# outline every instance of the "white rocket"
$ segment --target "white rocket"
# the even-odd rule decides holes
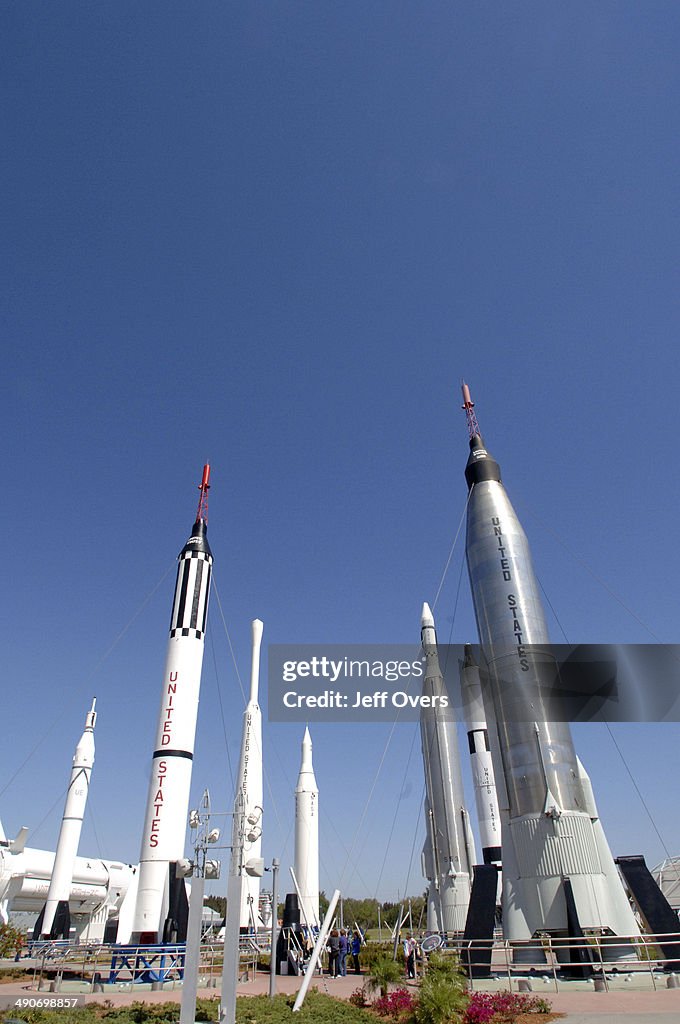
[[[244,860],[261,857],[262,833],[261,821],[263,800],[262,716],[258,700],[260,654],[263,631],[263,622],[256,618],[252,623],[252,651],[250,693],[244,716],[237,785],[236,806],[243,816],[244,824]],[[240,901],[240,930],[255,931],[262,925],[259,919],[259,904],[260,878],[243,872],[239,877],[241,886]]]
[[[302,742],[301,766],[295,792],[295,873],[301,901],[301,920],[303,925],[315,928],[320,925],[319,910],[319,829],[318,788],[315,777],[312,760],[312,740],[307,727]]]
[[[207,539],[207,496],[211,468],[207,464],[203,471],[197,515],[191,534],[180,554],[162,688],[159,721],[152,759],[151,775],[141,848],[137,898],[132,926],[132,941],[142,944],[181,941],[185,938],[188,907],[183,879],[176,876],[176,862],[183,858],[185,840],[211,572],[213,559]]]
[[[425,811],[427,836],[423,854],[423,870],[430,883],[428,891],[428,930],[439,932],[462,932],[465,926],[470,899],[472,871],[475,860],[474,846],[464,797],[456,723],[449,704],[439,702],[448,697],[439,663],[434,619],[428,604],[423,604],[421,621],[421,635],[426,661],[422,695],[431,699],[430,706],[423,705],[420,717],[421,738],[426,790]]]
[[[46,901],[35,927],[35,935],[45,939],[68,938],[70,930],[69,898],[71,891],[73,876],[89,789],[90,778],[95,755],[94,730],[97,716],[95,711],[96,699],[93,699],[92,706],[86,716],[85,729],[76,747],[49,887]]]
[[[484,864],[495,864],[500,868],[502,858],[500,813],[480,680],[479,668],[475,662],[471,644],[464,647],[464,658],[460,663],[460,675],[463,710],[466,723],[478,823]]]

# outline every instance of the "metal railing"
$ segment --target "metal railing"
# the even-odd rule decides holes
[[[574,981],[592,982],[595,990],[608,991],[614,979],[648,976],[652,988],[667,987],[667,978],[680,971],[680,961],[663,954],[663,947],[680,943],[680,932],[662,935],[640,934],[628,936],[596,935],[574,938],[545,935],[525,941],[493,940],[450,941],[444,948],[453,950],[465,966],[470,990],[487,988],[490,979],[506,978],[509,988],[534,980],[549,980],[556,991]],[[489,965],[489,947],[491,947],[491,961]]]
[[[663,954],[677,946],[680,953],[680,931],[672,934],[619,936],[553,937],[548,935],[523,941],[512,941],[501,939],[463,941],[460,937],[451,939],[441,948],[455,954],[466,969],[470,990],[484,989],[499,982],[506,983],[510,989],[548,982],[555,992],[570,986],[574,980],[593,984],[596,990],[609,991],[615,979],[646,980],[653,989],[680,986],[680,957],[676,961]],[[81,991],[103,991],[107,984],[133,988],[144,983],[160,988],[167,984],[175,987],[183,982],[184,946],[164,947],[45,943],[32,950],[33,969],[32,988],[59,991],[64,981],[83,984]],[[200,946],[199,987],[219,988],[225,948],[221,942],[207,942]],[[241,935],[239,941],[240,977],[255,977],[260,957],[271,955],[267,936],[262,933],[256,935]],[[302,955],[294,939],[290,951]]]
[[[81,982],[90,992],[102,991],[105,985],[134,985],[150,984],[154,987],[163,987],[171,982],[173,987],[182,982],[185,953],[185,945],[166,946],[74,945],[59,943],[45,943],[31,950],[34,963],[32,987],[44,990],[47,986],[52,991],[60,991],[65,976],[73,976],[68,980]],[[223,965],[224,947],[222,943],[210,942],[201,944],[198,976],[201,987],[217,988]],[[254,976],[259,958],[270,953],[263,936],[244,935],[239,938],[239,976]]]

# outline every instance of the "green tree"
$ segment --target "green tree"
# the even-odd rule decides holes
[[[12,958],[16,953],[20,951],[24,944],[24,936],[21,930],[16,928],[9,923],[5,924],[0,924],[0,958]]]
[[[214,895],[209,895],[205,900],[205,905],[219,913],[222,918],[224,918],[226,914],[226,898]]]

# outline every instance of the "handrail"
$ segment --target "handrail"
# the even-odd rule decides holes
[[[680,961],[663,956],[663,948],[680,942],[680,929],[675,933],[567,937],[546,935],[527,940],[481,939],[465,940],[460,936],[449,937],[442,949],[456,953],[469,969],[469,987],[474,990],[484,979],[474,977],[475,968],[488,968],[489,947],[491,950],[491,975],[506,975],[510,986],[523,978],[534,976],[551,977],[555,991],[569,969],[579,968],[608,991],[612,976],[649,974],[651,986],[657,987],[660,973],[680,972]],[[141,958],[168,957],[177,959],[168,969],[181,977],[185,948],[183,944],[168,946],[141,946],[89,943],[81,945],[50,942],[31,945],[29,953],[35,961],[33,983],[39,989],[47,973],[58,987],[65,972],[72,970],[93,986],[102,968],[108,969],[114,959],[124,957],[134,964]],[[212,978],[221,968],[225,946],[219,941],[201,944],[199,973]],[[256,969],[258,956],[271,951],[263,935],[240,935],[239,948],[241,960]],[[578,953],[588,951],[590,963],[584,963]],[[297,937],[291,936],[291,949],[298,951]]]

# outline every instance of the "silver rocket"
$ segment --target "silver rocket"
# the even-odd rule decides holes
[[[68,938],[71,924],[70,918],[69,899],[72,888],[73,877],[95,753],[94,730],[96,721],[95,700],[86,716],[85,728],[75,750],[67,794],[46,902],[36,925],[35,934],[45,939]]]
[[[475,860],[474,846],[464,799],[456,724],[440,668],[434,619],[428,604],[423,604],[421,620],[421,639],[426,661],[422,692],[428,699],[429,708],[423,703],[420,716],[421,739],[426,789],[425,810],[427,836],[423,852],[423,871],[429,882],[427,927],[431,932],[463,932],[470,900],[472,871]]]
[[[180,554],[161,695],[160,713],[152,760],[150,785],[141,846],[138,890],[132,926],[132,941],[140,944],[180,941],[184,938],[188,908],[183,879],[176,876],[176,862],[183,857],[187,819],[212,564],[213,560],[207,538],[207,498],[211,468],[206,465],[203,471],[197,515],[191,534]]]
[[[569,724],[546,722],[538,649],[543,645],[546,659],[550,658],[548,631],[527,539],[502,484],[500,468],[484,446],[467,385],[462,388],[470,438],[470,453],[465,472],[469,491],[467,523],[466,554],[479,637],[490,675],[486,717],[501,806],[503,874],[503,928],[509,940],[530,939],[542,931],[563,936],[591,930],[600,934],[631,935],[639,932],[598,819],[586,777],[576,755]]]
[[[295,839],[294,868],[301,900],[301,916],[303,924],[315,929],[320,924],[319,907],[319,793],[312,762],[312,740],[307,727],[302,742],[301,765],[295,792]]]

